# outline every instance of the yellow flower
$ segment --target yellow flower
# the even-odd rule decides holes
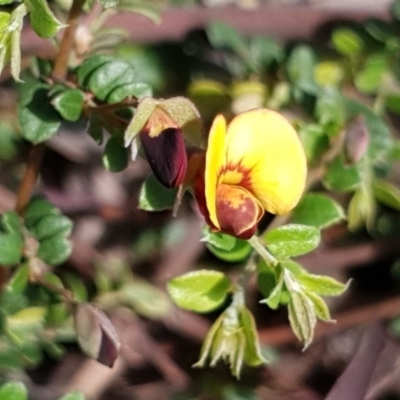
[[[281,215],[286,213],[296,206],[304,189],[307,170],[305,152],[296,132],[286,119],[276,112],[266,109],[255,109],[236,116],[227,127],[223,115],[216,116],[210,131],[204,166],[196,181],[195,194],[202,212],[212,229],[246,239],[250,238],[256,231],[257,224],[263,215],[265,210],[273,214]]]

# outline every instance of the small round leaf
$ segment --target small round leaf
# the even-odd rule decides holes
[[[53,236],[50,238],[46,239],[41,242],[37,255],[41,259],[46,263],[50,265],[57,265],[62,263],[66,261],[70,255],[72,251],[71,244],[65,237],[61,236]]]
[[[78,120],[81,114],[84,102],[84,94],[81,90],[77,89],[69,89],[57,95],[52,101],[52,103],[55,108],[65,120],[73,122]]]
[[[283,258],[295,257],[312,251],[319,245],[320,239],[320,231],[318,228],[311,226],[296,224],[288,224],[269,231],[265,236],[265,242],[266,240],[268,250],[272,252],[278,258]]]
[[[220,306],[224,301],[228,293],[230,285],[230,281],[223,273],[210,270],[200,270],[185,274],[173,279],[168,282],[168,291],[173,301],[181,308],[201,313],[209,312]]]
[[[150,211],[160,211],[169,209],[173,208],[177,194],[177,189],[169,189],[165,187],[157,180],[153,174],[150,174],[146,179],[141,188],[139,196],[139,208],[143,210]]]
[[[93,71],[89,78],[88,83],[89,88],[95,95],[98,99],[103,100],[116,88],[122,85],[133,83],[135,80],[136,75],[132,67],[129,63],[122,60],[113,60],[105,63]]]
[[[103,164],[106,169],[112,172],[119,172],[125,169],[128,165],[129,161],[129,157],[127,149],[115,138],[111,137],[108,141],[106,145],[102,160],[103,160]]]

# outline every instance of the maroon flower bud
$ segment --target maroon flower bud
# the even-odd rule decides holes
[[[187,166],[187,156],[183,137],[181,129],[172,127],[163,130],[156,135],[152,135],[145,131],[140,132],[140,139],[148,162],[156,178],[167,188],[174,188],[180,186],[183,182],[185,177]]]

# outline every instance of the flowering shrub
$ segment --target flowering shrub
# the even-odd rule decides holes
[[[318,54],[309,46],[301,44],[288,50],[263,37],[244,38],[231,27],[216,23],[206,28],[210,44],[221,52],[230,83],[201,78],[190,83],[186,96],[157,99],[150,83],[138,78],[131,60],[110,54],[113,46],[100,47],[101,38],[108,35],[103,18],[98,17],[99,8],[74,0],[70,9],[54,13],[45,0],[14,3],[6,0],[6,9],[0,12],[0,71],[8,67],[20,90],[17,119],[21,137],[29,147],[26,170],[18,190],[15,209],[1,214],[0,263],[3,270],[0,304],[3,319],[0,355],[9,360],[4,369],[23,368],[40,362],[44,349],[55,354],[63,354],[57,339],[64,337],[76,338],[84,353],[110,367],[115,362],[121,344],[116,330],[104,310],[129,305],[130,312],[158,320],[172,311],[163,292],[150,283],[136,278],[128,267],[122,267],[110,278],[99,268],[94,279],[95,295],[89,295],[83,280],[77,276],[61,279],[54,266],[63,265],[71,254],[72,221],[47,200],[33,195],[45,144],[63,124],[86,120],[88,133],[98,145],[106,141],[103,154],[103,166],[114,173],[126,169],[131,158],[145,157],[152,171],[141,187],[139,208],[149,211],[171,210],[176,217],[183,201],[190,203],[204,226],[203,241],[211,253],[222,260],[240,265],[240,273],[233,278],[229,273],[202,268],[171,278],[167,285],[168,295],[179,308],[199,313],[221,311],[205,338],[196,367],[215,366],[221,359],[228,364],[233,375],[239,379],[243,365],[258,366],[268,361],[262,353],[254,317],[246,298],[249,280],[254,276],[262,298],[260,302],[271,309],[286,308],[291,328],[305,349],[312,343],[316,321],[333,322],[324,297],[341,295],[349,285],[308,271],[295,258],[315,250],[320,242],[322,230],[337,224],[346,224],[350,232],[365,228],[371,235],[377,232],[377,220],[384,212],[380,205],[400,211],[400,192],[386,177],[399,157],[399,145],[392,135],[384,118],[388,112],[399,113],[400,95],[398,79],[391,67],[399,61],[399,40],[390,23],[368,21],[361,29],[338,28],[332,32],[331,43],[335,51],[334,61]],[[33,31],[42,38],[54,37],[58,31],[65,30],[54,61],[34,59],[32,68],[21,72],[20,37],[26,14]],[[147,2],[100,0],[101,9],[118,8],[157,18],[152,3]],[[344,91],[350,86],[361,94],[370,96],[375,104],[369,107]],[[9,383],[0,390],[11,390],[17,400],[26,398],[26,390],[19,384]],[[367,45],[370,40],[386,49],[381,53],[371,53]],[[392,17],[400,19],[399,5],[396,1]],[[54,343],[44,334],[49,326]],[[81,16],[87,11],[94,17],[83,20]],[[81,394],[73,394],[67,399],[81,399]],[[117,34],[117,45],[124,40]]]

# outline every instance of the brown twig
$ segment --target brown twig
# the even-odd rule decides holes
[[[17,195],[15,210],[19,215],[23,215],[30,200],[34,186],[35,186],[37,179],[44,152],[44,144],[38,144],[32,146],[28,156],[26,169],[20,186]]]
[[[52,74],[53,79],[57,81],[64,81],[67,74],[68,68],[68,63],[71,52],[74,45],[75,33],[78,26],[80,17],[82,12],[82,7],[84,3],[84,0],[74,0],[71,8],[69,14],[67,23],[68,25],[64,33],[58,53],[55,60],[53,69]]]

